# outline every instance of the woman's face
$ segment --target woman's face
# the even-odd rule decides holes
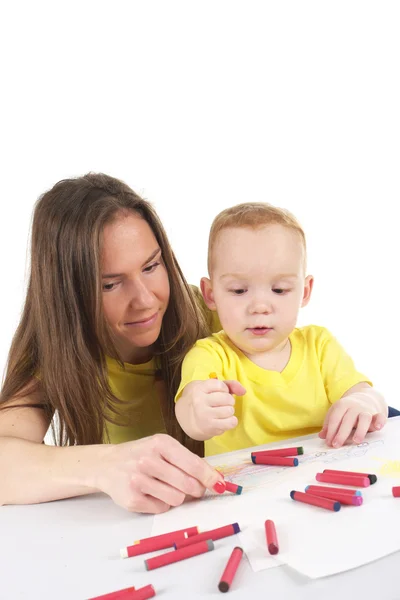
[[[137,214],[132,212],[128,214],[122,214],[104,228],[101,269],[102,273],[103,303],[105,316],[116,337],[117,348],[124,362],[141,363],[148,361],[152,355],[152,347],[160,333],[163,316],[167,308],[170,290],[168,276],[159,245],[148,223]]]

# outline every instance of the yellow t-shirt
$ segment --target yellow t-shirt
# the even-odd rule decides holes
[[[160,402],[160,395],[163,391],[163,383],[156,380],[156,365],[154,359],[144,364],[134,365],[125,362],[123,370],[116,360],[106,357],[110,387],[114,395],[123,402],[117,408],[122,416],[107,415],[105,420],[106,434],[103,439],[112,443],[120,443],[134,440],[158,433],[165,433],[166,429],[162,414]],[[219,331],[221,326],[216,312],[211,312],[205,304],[200,290],[196,286],[191,286],[199,307],[202,311],[211,331]],[[109,419],[122,424],[114,424]]]
[[[282,372],[266,370],[255,364],[236,348],[223,331],[198,341],[185,357],[182,367],[182,381],[176,397],[177,402],[186,384],[192,381],[208,379],[210,372],[215,372],[220,380],[238,380],[248,391],[243,397],[236,396],[235,413],[238,419],[237,427],[205,442],[205,455],[207,456],[313,433],[320,430],[329,407],[340,398],[350,388],[360,382],[369,382],[367,378],[356,370],[353,361],[327,329],[315,325],[302,328],[296,328],[289,337],[291,345],[291,357]]]

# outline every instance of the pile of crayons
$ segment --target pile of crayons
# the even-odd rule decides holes
[[[135,541],[131,546],[121,549],[121,558],[128,558],[170,548],[174,550],[144,560],[145,569],[149,571],[214,550],[214,541],[239,533],[240,529],[238,522],[200,533],[197,526],[187,528]],[[350,489],[346,487],[333,487],[322,485],[307,485],[304,492],[293,490],[289,493],[293,500],[333,511],[338,512],[343,504],[350,506],[361,506],[363,502],[362,492],[357,489]],[[320,473],[316,473],[316,480],[320,483],[330,483],[336,485],[365,488],[377,483],[377,476],[373,474],[327,469]],[[275,466],[299,466],[297,457],[305,452],[302,447],[294,447],[251,452],[252,463]],[[131,587],[93,598],[88,600],[146,600],[157,595],[151,584],[138,589]],[[233,549],[217,587],[222,593],[229,590],[243,555],[243,549],[237,546]],[[266,520],[264,525],[268,552],[275,556],[280,550],[275,525],[272,520]],[[214,490],[218,493],[230,492],[240,495],[243,490],[242,486],[223,480],[214,485]],[[400,486],[392,487],[393,497],[400,497]]]

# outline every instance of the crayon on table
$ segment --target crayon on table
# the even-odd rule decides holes
[[[307,485],[304,492],[316,496],[321,497],[340,502],[342,504],[353,506],[361,506],[363,503],[363,498],[358,495],[345,494],[341,493],[339,488],[335,491],[326,491],[326,487],[324,490],[324,486],[320,486],[320,489],[316,489],[315,485],[311,491]]]
[[[168,548],[169,547],[173,547],[174,543],[180,539],[184,539],[185,535],[190,536],[198,534],[198,526],[194,527],[191,527],[146,538],[139,540],[132,545],[120,550],[121,558],[128,558],[146,553],[152,552]]]
[[[365,474],[364,476],[348,475],[329,473],[317,473],[316,480],[320,482],[331,483],[342,485],[348,485],[356,487],[366,487],[370,486],[370,482],[369,478]]]
[[[135,590],[135,587],[128,587],[130,588],[126,588],[109,593],[103,595],[90,598],[88,599],[91,600],[122,600],[132,598],[132,595]]]
[[[238,533],[240,530],[238,523],[234,523],[211,530],[199,533],[198,535],[177,541],[174,546],[176,550],[177,549],[183,548],[196,543],[206,540],[211,540],[215,541]]]
[[[289,466],[294,467],[298,466],[298,458],[283,457],[273,456],[268,456],[264,455],[260,456],[259,455],[255,456],[252,453],[251,459],[254,464],[259,464],[268,465],[275,466],[273,465],[280,466]]]
[[[305,490],[312,494],[314,490],[323,490],[328,492],[332,491],[333,492],[339,492],[342,494],[353,496],[355,495],[358,496],[362,496],[362,492],[358,490],[354,490],[349,488],[337,487],[326,486],[318,485],[308,485]]]
[[[276,531],[275,525],[272,520],[265,520],[265,526],[266,538],[268,550],[271,555],[275,555],[279,552],[279,548]]]
[[[293,447],[289,448],[284,448],[268,450],[253,451],[251,454],[253,456],[271,456],[286,457],[290,456],[303,455],[304,451],[303,447]]]
[[[189,546],[150,558],[144,561],[145,563],[146,570],[151,570],[199,555],[214,549],[214,544],[212,540],[208,540],[197,543],[189,545]]]
[[[239,565],[243,555],[243,550],[239,547],[235,547],[232,552],[224,570],[217,588],[222,592],[226,592],[229,590]]]
[[[377,482],[377,476],[374,474],[369,474],[357,472],[346,471],[342,470],[338,470],[324,469],[323,473],[336,474],[340,474],[351,475],[355,476],[368,477],[371,485]]]
[[[294,490],[290,492],[291,498],[296,501],[319,507],[336,512],[340,510],[341,506],[340,502],[317,496],[314,496],[310,494],[297,491]]]
[[[154,587],[152,585],[148,585],[143,587],[136,590],[135,591],[131,597],[131,600],[147,600],[155,596],[156,594]]]
[[[400,497],[400,486],[396,486],[392,487],[392,493],[393,497]]]

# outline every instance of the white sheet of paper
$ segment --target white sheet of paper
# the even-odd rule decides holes
[[[209,458],[209,462],[221,470],[227,479],[244,486],[241,496],[226,494],[220,496],[207,493],[203,499],[191,501],[154,518],[153,535],[197,524],[203,531],[238,521],[242,531],[238,537],[254,571],[286,564],[312,578],[329,575],[365,564],[400,549],[400,499],[392,498],[391,485],[400,485],[400,419],[395,419],[386,426],[383,432],[369,435],[366,443],[359,446],[347,446],[338,450],[328,449],[319,438],[303,439],[294,444],[282,443],[278,446],[303,445],[305,454],[297,467],[284,468],[253,465],[250,460],[250,449]],[[292,489],[303,491],[307,484],[316,484],[315,474],[327,468],[373,472],[378,475],[378,483],[363,490],[364,504],[360,507],[343,507],[336,513],[292,501],[289,494]],[[277,529],[280,551],[277,557],[270,557],[265,540],[264,523],[266,519],[273,519]]]

